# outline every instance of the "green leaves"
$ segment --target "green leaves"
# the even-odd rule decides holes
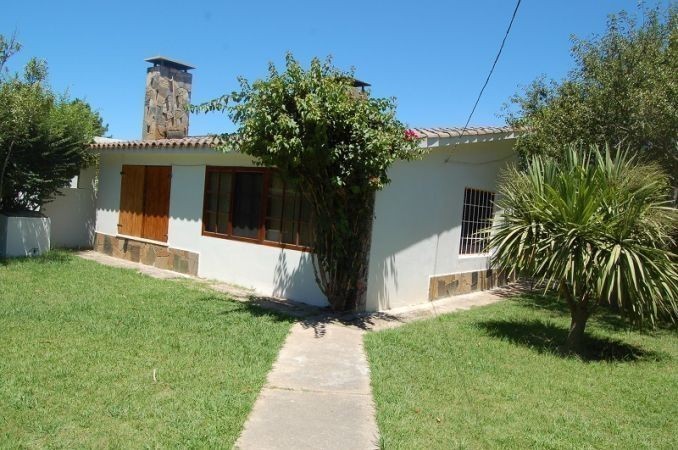
[[[672,319],[678,318],[678,259],[674,252],[678,212],[669,206],[667,176],[654,165],[640,165],[625,151],[612,158],[608,148],[604,155],[595,148],[585,152],[570,145],[562,151],[562,161],[552,158],[535,156],[530,158],[524,172],[512,167],[502,174],[499,205],[503,212],[490,243],[494,250],[494,263],[498,268],[536,279],[547,287],[560,285],[566,288],[580,307],[590,310],[600,303],[615,304],[624,313],[636,321],[654,321],[660,316]]]
[[[192,108],[198,111],[226,111],[239,128],[238,149],[259,159],[262,164],[277,167],[295,177],[302,177],[302,172],[316,175],[324,172],[328,180],[340,180],[335,185],[359,185],[368,179],[384,179],[388,167],[396,160],[415,158],[420,153],[416,140],[405,140],[405,126],[395,119],[395,103],[393,99],[376,99],[356,93],[352,85],[353,74],[334,68],[329,60],[313,59],[307,71],[291,55],[287,54],[285,72],[280,72],[270,64],[268,78],[250,83],[241,79],[241,90]]]
[[[16,35],[14,34],[8,39],[1,35],[0,36],[0,78],[4,77],[4,67],[7,61],[10,58],[21,49],[21,45],[16,39]]]
[[[562,156],[563,144],[604,145],[608,144],[614,148],[631,148],[645,161],[657,161],[672,178],[674,185],[678,184],[678,66],[678,7],[672,5],[663,13],[657,9],[640,11],[642,16],[639,21],[625,12],[611,16],[606,33],[590,40],[573,39],[572,53],[576,68],[561,82],[537,80],[523,92],[513,97],[510,102],[518,109],[509,113],[507,119],[511,125],[528,129],[518,138],[517,149],[525,161],[532,155]]]
[[[296,182],[314,207],[314,259],[318,283],[334,308],[339,310],[355,308],[363,290],[374,193],[388,183],[388,169],[395,161],[417,158],[422,152],[415,137],[407,134],[405,126],[396,119],[395,100],[373,98],[353,88],[353,73],[336,69],[329,58],[323,61],[314,57],[308,68],[303,68],[292,55],[287,54],[284,72],[270,64],[267,78],[250,83],[242,79],[239,91],[196,107],[200,111],[224,110],[238,127],[235,136],[224,136],[232,147],[255,158],[258,164],[278,168],[282,176]]]
[[[54,197],[59,189],[63,188],[73,176],[77,175],[81,167],[94,163],[96,155],[88,149],[93,137],[105,133],[101,117],[87,104],[80,100],[71,100],[65,95],[57,95],[45,84],[47,71],[46,62],[32,59],[27,65],[23,79],[15,74],[8,77],[0,77],[0,210],[15,210],[34,209]],[[3,58],[12,53],[10,44],[0,37],[0,67]]]

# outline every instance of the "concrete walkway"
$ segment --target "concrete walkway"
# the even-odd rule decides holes
[[[241,449],[371,449],[378,448],[378,432],[371,392],[369,369],[363,347],[362,330],[336,323],[315,323],[307,322],[294,325],[254,406],[236,446]]]
[[[250,414],[240,437],[235,446],[240,449],[379,449],[379,436],[371,390],[369,367],[363,346],[363,336],[365,332],[389,328],[441,314],[464,310],[501,301],[504,297],[517,294],[513,289],[498,290],[479,292],[433,302],[423,305],[401,308],[384,313],[376,313],[340,316],[327,315],[315,317],[294,325]]]
[[[193,279],[200,286],[222,292],[239,301],[246,301],[302,319],[293,327],[284,344],[235,446],[241,449],[373,449],[379,447],[379,436],[371,390],[369,368],[363,346],[363,333],[398,326],[417,320],[494,303],[519,293],[522,289],[518,287],[471,293],[414,306],[395,309],[386,312],[340,315],[329,314],[326,310],[280,299],[257,296],[251,291],[224,283],[202,279],[122,260],[90,251],[77,253],[82,257],[106,265],[137,270],[151,277],[167,279]]]
[[[351,324],[367,331],[376,331],[401,326],[408,323],[450,313],[462,311],[481,306],[489,305],[510,297],[515,296],[525,290],[518,286],[513,286],[483,291],[479,291],[455,296],[416,305],[395,308],[381,312],[354,314],[338,318],[345,324]]]

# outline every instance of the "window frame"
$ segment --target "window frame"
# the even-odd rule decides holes
[[[462,258],[471,257],[488,257],[491,253],[487,247],[490,236],[490,230],[482,237],[473,237],[473,235],[479,231],[473,232],[467,236],[463,235],[464,226],[464,222],[471,224],[479,223],[478,214],[472,214],[472,218],[465,221],[464,213],[467,205],[466,201],[467,191],[472,191],[489,194],[489,198],[491,211],[489,218],[491,228],[494,221],[496,210],[495,208],[497,193],[494,191],[465,186],[462,199],[462,211],[460,223],[460,234],[458,252],[458,256]],[[484,251],[480,252],[464,252],[464,245],[467,240],[476,241],[484,243]],[[487,208],[484,205],[467,203],[472,207],[477,211],[480,208]]]
[[[275,168],[255,167],[231,166],[206,166],[204,178],[203,203],[201,223],[201,228],[202,236],[245,242],[277,248],[287,249],[305,252],[311,252],[312,248],[308,246],[272,241],[266,239],[267,204],[271,185],[271,178],[277,172]],[[233,235],[233,215],[235,198],[234,194],[235,181],[237,173],[258,173],[263,175],[263,182],[259,215],[258,233],[256,238],[251,238]],[[210,173],[227,173],[231,174],[231,188],[229,192],[229,200],[228,221],[226,229],[226,234],[206,230],[206,218],[207,214],[209,177]],[[299,241],[299,232],[297,229],[296,234],[296,240]],[[295,223],[300,223],[300,219],[296,218]],[[218,210],[213,212],[218,215]],[[286,188],[282,191],[286,193]]]

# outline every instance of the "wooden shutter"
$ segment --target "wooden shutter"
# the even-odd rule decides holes
[[[118,233],[131,236],[141,236],[143,227],[145,166],[123,165],[122,170],[119,219],[118,228]]]
[[[146,166],[144,188],[145,192],[143,206],[144,213],[143,230],[141,237],[159,241],[166,242],[168,237],[169,206],[170,200],[171,176],[171,166]]]

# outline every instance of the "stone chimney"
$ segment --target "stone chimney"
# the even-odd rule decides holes
[[[365,82],[354,78],[354,79],[350,80],[352,81],[352,85],[356,94],[360,96],[367,96],[366,86],[370,88],[371,84]]]
[[[189,116],[187,108],[190,102],[192,83],[192,74],[187,71],[195,68],[191,66],[162,56],[157,56],[144,60],[154,64],[147,69],[142,136],[143,140],[183,138],[188,136]]]

